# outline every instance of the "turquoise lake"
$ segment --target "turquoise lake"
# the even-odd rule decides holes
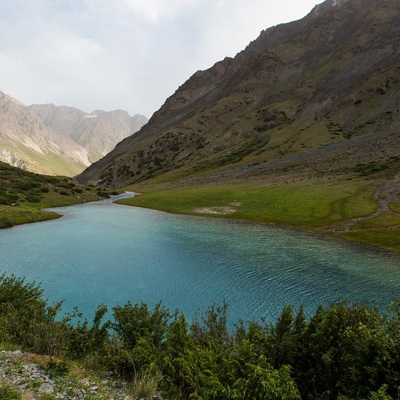
[[[400,299],[400,256],[374,250],[365,246],[351,244],[334,238],[260,224],[173,215],[146,209],[116,205],[108,201],[56,209],[65,216],[57,220],[0,230],[0,272],[21,276],[41,284],[50,302],[65,299],[64,309],[71,311],[75,305],[90,319],[98,304],[122,305],[128,302],[145,302],[152,306],[160,300],[170,309],[182,309],[190,320],[198,310],[205,311],[211,303],[221,304],[225,299],[229,305],[228,316],[231,323],[242,319],[275,318],[284,304],[305,305],[308,313],[314,312],[317,305],[345,298],[352,302],[363,301],[383,309],[392,301]]]

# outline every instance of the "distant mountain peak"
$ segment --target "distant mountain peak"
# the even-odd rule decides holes
[[[117,143],[136,132],[147,122],[147,118],[139,115],[132,117],[125,111],[119,110],[109,112],[99,111],[89,114],[76,108],[51,104],[32,105],[28,107],[17,100],[0,91],[0,160],[7,162],[12,165],[38,173],[64,175],[75,175],[113,149]]]
[[[0,101],[4,103],[5,102],[11,102],[18,105],[23,106],[25,105],[16,99],[8,95],[1,91],[0,92]]]

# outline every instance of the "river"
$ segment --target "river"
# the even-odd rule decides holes
[[[75,305],[87,316],[91,317],[98,304],[122,305],[128,302],[145,302],[152,306],[160,300],[170,309],[182,309],[190,320],[198,310],[205,311],[211,303],[221,304],[225,300],[229,305],[228,316],[231,323],[243,319],[275,318],[284,304],[305,305],[308,313],[314,312],[317,305],[345,298],[351,302],[364,301],[383,310],[392,300],[400,300],[400,256],[326,236],[260,224],[174,215],[152,210],[118,205],[105,201],[55,209],[64,216],[55,220],[0,230],[0,272],[26,277],[28,281],[40,283],[49,302],[65,299],[64,310],[72,310]]]

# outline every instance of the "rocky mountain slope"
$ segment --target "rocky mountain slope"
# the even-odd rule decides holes
[[[87,150],[90,162],[96,161],[114,149],[115,145],[125,138],[138,131],[148,120],[144,115],[137,114],[132,117],[125,111],[119,110],[109,112],[101,111],[95,111],[89,114],[75,108],[64,106],[56,106],[52,104],[47,104],[43,105],[33,105],[28,107],[37,114],[44,124],[48,127],[58,140],[65,137],[69,138]]]
[[[39,173],[44,173],[56,175],[72,175],[77,173],[90,164],[87,157],[87,151],[76,144],[76,148],[70,147],[70,155],[66,154],[55,140],[51,133],[41,120],[28,108],[16,100],[0,92],[0,160],[4,161],[14,166]]]
[[[147,121],[146,117],[139,115],[130,118],[127,112],[119,110],[110,112],[101,111],[89,114],[74,108],[62,106],[58,107],[54,105],[35,105],[28,107],[0,91],[0,160],[20,168],[43,174],[74,176],[92,163],[111,151],[119,141],[137,131]]]
[[[79,176],[80,181],[120,186],[152,179],[163,182],[185,179],[226,182],[255,177],[268,179],[273,175],[297,174],[303,176],[381,171],[386,168],[396,171],[400,161],[398,155],[400,112],[400,51],[397,45],[400,39],[399,0],[328,0],[313,9],[304,19],[287,24],[279,25],[266,30],[244,50],[232,58],[226,58],[205,71],[198,71],[173,94],[138,133],[124,140],[108,155],[90,167]]]

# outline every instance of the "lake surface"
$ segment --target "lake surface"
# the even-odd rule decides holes
[[[332,238],[260,224],[171,215],[163,212],[118,205],[106,201],[56,209],[65,216],[57,220],[0,230],[0,272],[12,273],[41,283],[47,297],[51,302],[65,299],[65,310],[71,311],[75,305],[90,318],[98,304],[122,305],[128,302],[145,302],[152,306],[160,300],[172,310],[179,308],[191,319],[197,310],[205,311],[211,303],[221,304],[225,299],[229,304],[228,316],[231,322],[263,317],[274,319],[285,304],[306,305],[307,313],[312,313],[319,304],[345,298],[351,301],[363,301],[383,309],[393,300],[400,300],[400,257]]]

